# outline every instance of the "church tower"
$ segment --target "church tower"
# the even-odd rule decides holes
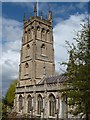
[[[36,5],[35,3],[34,10],[34,16],[27,20],[25,15],[24,14],[23,24],[24,24],[22,40],[21,54],[19,70],[19,78],[20,86],[29,85],[33,85],[38,83],[44,77],[48,77],[54,75],[55,71],[54,56],[53,40],[53,36],[52,19],[52,13],[50,10],[48,13],[48,18],[47,20],[42,17],[42,13],[40,16],[37,16],[37,10]]]

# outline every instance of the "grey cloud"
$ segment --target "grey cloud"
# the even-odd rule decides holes
[[[8,59],[3,63],[2,68],[2,94],[4,95],[5,94],[7,90],[10,85],[11,82],[12,84],[12,81],[18,78],[18,62],[14,63],[16,62],[13,62],[9,59]]]
[[[67,68],[63,66],[61,66],[57,63],[59,62],[64,62],[68,61],[69,57],[69,55],[67,53],[67,49],[65,48],[66,44],[65,46],[65,41],[67,40],[71,43],[69,44],[73,43],[76,44],[76,42],[72,39],[77,36],[76,35],[76,34],[81,28],[80,24],[83,24],[83,19],[87,18],[86,17],[86,14],[74,14],[76,15],[71,15],[69,19],[60,21],[57,25],[56,23],[56,27],[55,25],[53,32],[54,30],[54,41],[55,45],[54,43],[55,52],[55,56],[56,70],[60,70],[58,71],[63,72],[59,69],[62,68],[64,70]]]
[[[4,95],[6,91],[12,81],[18,77],[18,69],[19,65],[20,51],[19,53],[20,47],[21,42],[20,44],[20,42],[22,34],[22,30],[21,25],[20,27],[15,20],[14,22],[16,22],[16,23],[18,28],[13,29],[13,31],[14,32],[14,36],[12,37],[16,36],[17,36],[17,39],[15,39],[10,41],[7,39],[7,35],[10,39],[11,33],[5,35],[4,37],[7,41],[3,46],[3,53],[2,62],[0,59],[0,64],[2,63],[3,66],[2,73],[3,71],[2,75],[3,79],[2,77],[3,85],[2,84],[3,88],[3,93]],[[73,39],[74,36],[75,38],[75,33],[72,31],[75,29],[77,31],[81,29],[80,24],[81,22],[82,24],[82,19],[85,19],[86,14],[77,14],[79,15],[74,15],[70,16],[70,18],[69,19],[60,21],[59,23],[54,26],[54,42],[57,44],[54,44],[55,52],[55,56],[56,70],[60,71],[61,73],[62,71],[61,69],[65,70],[67,68],[65,67],[60,66],[59,62],[67,61],[68,59],[67,51],[64,46],[65,46],[65,40],[69,40],[71,42],[69,43],[74,42]],[[9,24],[9,26],[12,26],[12,29],[13,27],[12,21],[13,22],[13,20],[11,20],[5,19],[7,20],[8,24],[6,24],[7,28],[10,29],[11,29],[8,25]],[[19,46],[17,49],[17,44],[19,44]],[[16,47],[10,45],[14,45],[15,43],[15,46]],[[18,35],[16,34],[18,33]],[[14,47],[14,49],[12,48]],[[18,32],[17,31],[18,29]]]
[[[10,41],[20,40],[22,32],[22,23],[21,23],[17,21],[8,19],[8,21],[7,23],[7,19],[3,18],[2,26],[4,26],[2,30],[2,38],[9,42]],[[18,35],[16,34],[19,33]]]
[[[10,84],[14,79],[18,78],[18,73],[19,69],[18,71],[19,65],[19,56],[21,43],[22,29],[22,23],[19,22],[14,20],[3,18],[3,26],[6,26],[4,27],[3,28],[3,42],[2,47],[3,45],[2,55],[2,59],[0,61],[1,61],[0,63],[0,67],[2,63],[2,74],[0,70],[0,72],[2,75],[2,91],[3,95],[4,95]]]

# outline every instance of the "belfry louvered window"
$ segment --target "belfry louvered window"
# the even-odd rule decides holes
[[[40,39],[41,37],[41,35],[40,26],[37,26],[37,38]]]
[[[29,57],[30,55],[30,46],[31,45],[27,44],[26,49],[26,57]]]
[[[42,33],[41,31],[42,39],[43,40],[45,41],[46,37],[46,33],[44,28],[42,28]]]
[[[47,36],[46,40],[50,42],[50,32],[48,28],[47,32]]]

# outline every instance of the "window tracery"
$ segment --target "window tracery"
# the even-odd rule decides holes
[[[56,106],[56,102],[55,98],[53,94],[52,93],[49,97],[49,112],[50,116],[55,116]]]
[[[41,95],[39,94],[37,99],[38,101],[38,114],[40,114],[40,116],[43,109],[43,99]]]
[[[46,38],[46,33],[44,28],[42,28],[42,33],[41,31],[42,39],[43,40],[47,39]]]
[[[28,108],[27,112],[28,111],[29,114],[32,109],[32,97],[30,95],[27,97],[28,105],[27,103]]]
[[[41,47],[41,53],[42,55],[46,55],[46,48],[45,44],[42,44]]]
[[[19,97],[19,111],[20,113],[23,108],[23,99],[21,95]]]
[[[31,38],[31,32],[29,27],[28,32],[28,40],[32,39]]]
[[[37,38],[40,39],[41,37],[41,35],[40,26],[37,26]]]
[[[50,41],[50,32],[48,28],[47,33],[47,41]]]
[[[25,43],[26,43],[28,38],[27,37],[27,31],[25,29],[25,36],[24,34]]]

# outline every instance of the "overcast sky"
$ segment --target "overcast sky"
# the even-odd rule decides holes
[[[0,42],[0,46],[2,45],[2,59],[0,59],[0,67],[2,63],[2,73],[0,71],[0,74],[2,74],[2,92],[3,96],[6,92],[10,84],[14,79],[18,78],[19,65],[20,51],[21,45],[21,41],[23,26],[23,15],[26,11],[27,19],[31,17],[29,16],[33,16],[33,7],[34,3],[30,2],[3,2],[2,5],[2,15],[0,15],[0,24],[3,24],[2,25],[2,43]],[[70,43],[74,42],[76,44],[74,40],[72,39],[76,36],[77,30],[78,32],[81,28],[80,24],[83,24],[84,20],[85,20],[88,13],[88,3],[86,2],[47,2],[49,3],[44,2],[42,3],[38,3],[38,16],[40,12],[42,9],[43,17],[45,18],[47,17],[48,11],[49,10],[51,10],[53,14],[53,29],[54,41],[55,59],[55,69],[61,73],[62,73],[62,70],[65,70],[65,67],[60,66],[59,63],[59,62],[63,62],[68,60],[68,56],[67,51],[65,47],[66,46],[65,43],[66,40],[70,41]],[[0,39],[1,37],[1,32],[0,34]],[[4,1],[6,0],[2,0]],[[2,23],[1,22],[2,19]]]

